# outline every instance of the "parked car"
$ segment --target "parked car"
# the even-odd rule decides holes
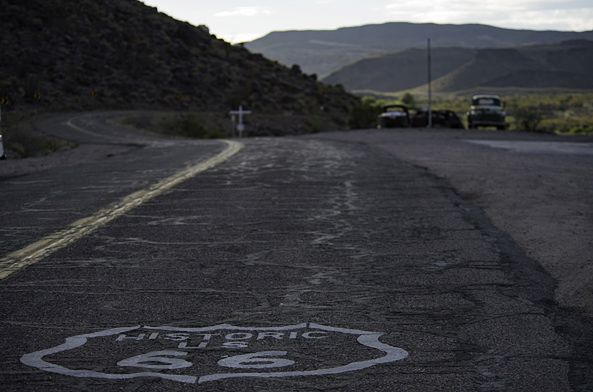
[[[450,110],[432,110],[432,126],[435,127],[451,128],[456,129],[464,129],[463,124],[458,115],[454,112]],[[428,110],[424,109],[419,109],[412,115],[411,126],[419,128],[428,126]]]
[[[384,107],[383,108],[383,112],[378,117],[378,128],[387,128],[406,127],[410,127],[410,116],[408,108],[404,105],[389,105]]]
[[[506,114],[504,111],[504,105],[500,97],[496,95],[473,95],[470,110],[467,114],[468,128],[471,129],[475,129],[482,126],[492,126],[501,130],[507,128],[506,118]]]

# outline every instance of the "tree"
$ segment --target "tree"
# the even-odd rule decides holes
[[[516,124],[516,128],[526,131],[531,132],[541,132],[542,130],[540,127],[543,117],[540,111],[536,109],[532,108],[520,108],[515,110],[513,114]]]
[[[416,104],[415,97],[410,93],[405,93],[402,98],[401,100],[403,104],[409,107],[413,107],[417,105]]]

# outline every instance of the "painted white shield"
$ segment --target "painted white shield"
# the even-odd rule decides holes
[[[185,383],[203,383],[227,379],[250,378],[282,378],[330,375],[356,371],[405,359],[409,354],[404,349],[384,344],[379,340],[383,333],[333,327],[312,323],[304,323],[294,325],[275,327],[239,327],[227,324],[196,328],[136,326],[110,329],[98,332],[70,337],[61,345],[51,348],[23,355],[20,361],[26,365],[45,371],[74,377],[119,380],[126,380],[145,377],[155,377],[167,380]],[[271,341],[284,339],[328,340],[332,334],[344,334],[356,338],[356,343],[367,352],[376,352],[365,359],[316,369],[300,370],[295,369],[295,362],[287,350],[269,350],[243,353],[227,356],[215,363],[219,371],[208,374],[199,374],[199,366],[194,366],[188,355],[190,350],[198,350],[206,347],[210,342],[210,336],[219,335],[224,331],[224,340],[221,348],[234,349],[248,349],[246,341],[270,338]],[[91,370],[71,369],[44,359],[49,356],[81,348],[93,339],[114,337],[116,342],[130,340],[137,341],[152,339],[164,334],[169,343],[175,343],[177,347],[164,350],[145,352],[116,362],[121,370],[143,370],[130,373],[105,373]],[[200,345],[192,347],[188,345],[186,337],[191,334],[199,334],[204,339]]]

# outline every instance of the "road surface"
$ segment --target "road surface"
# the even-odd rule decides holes
[[[92,114],[47,118],[40,128],[78,141],[89,156],[55,162],[42,170],[24,170],[2,179],[2,230],[0,236],[4,279],[0,281],[1,350],[3,354],[0,381],[5,391],[139,391],[361,391],[591,391],[591,323],[586,311],[558,304],[554,273],[517,241],[513,224],[507,230],[496,224],[498,207],[490,210],[455,184],[465,173],[445,177],[451,158],[440,164],[433,153],[420,154],[422,139],[437,137],[428,131],[335,133],[312,137],[241,140],[242,145],[177,139],[166,140],[121,128],[110,121],[116,114]],[[521,153],[464,140],[498,139],[443,130],[436,150],[502,159]],[[570,150],[560,155],[591,169],[591,156]],[[18,256],[33,245],[32,262],[19,264]],[[190,173],[176,183],[179,173]]]

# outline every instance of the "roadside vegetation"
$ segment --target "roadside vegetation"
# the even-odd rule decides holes
[[[76,143],[51,137],[44,135],[35,129],[32,121],[35,116],[35,112],[7,112],[3,111],[3,115],[1,128],[3,136],[4,145],[8,158],[27,158],[47,155],[55,152],[75,147]]]
[[[593,135],[593,92],[575,92],[573,93],[548,93],[544,94],[532,93],[506,95],[501,94],[508,116],[509,130],[568,135]],[[374,127],[376,123],[376,115],[381,112],[382,106],[390,104],[405,104],[411,108],[418,107],[426,107],[427,103],[426,97],[416,96],[408,92],[398,95],[385,96],[378,98],[367,96],[362,99],[362,103],[353,112],[350,125],[360,128],[367,127]],[[433,109],[447,109],[455,111],[464,122],[469,108],[470,96],[448,95],[437,95],[433,100]]]
[[[179,136],[193,138],[209,139],[224,138],[226,134],[221,116],[199,113],[183,113],[183,114],[172,112],[151,112],[128,115],[119,119],[119,123],[139,129],[155,133],[171,136]]]
[[[593,135],[593,93],[574,93],[572,94],[538,95],[532,95],[521,97],[509,97],[508,101],[508,110],[510,114],[515,120],[515,122],[529,122],[538,131],[574,135]]]
[[[126,115],[117,121],[121,124],[163,135],[205,139],[213,139],[230,137],[234,136],[231,118],[223,112],[174,112],[168,111],[162,112],[152,111]],[[245,117],[245,123],[246,127],[245,136],[276,136],[306,134],[342,129],[343,118],[334,120],[326,115],[271,114],[256,112]]]
[[[524,131],[540,133],[552,133],[564,135],[593,135],[593,92],[558,93],[538,94],[533,93],[501,95],[506,104],[507,118],[510,131]],[[122,124],[162,135],[207,139],[233,137],[233,132],[230,117],[223,112],[166,111],[160,112],[149,111],[126,115],[117,121]],[[50,137],[35,129],[32,120],[36,113],[32,111],[4,111],[2,128],[5,148],[8,158],[24,158],[42,156],[66,149],[75,147],[75,143]],[[270,114],[256,113],[246,117],[246,136],[270,136],[307,134],[342,129],[343,118],[336,121],[326,115]],[[351,109],[348,121],[349,129],[375,128],[377,124],[377,117],[382,111],[383,106],[391,104],[404,104],[411,108],[425,107],[427,102],[425,96],[406,92],[399,95],[392,95],[379,97],[365,96]],[[433,102],[433,108],[437,110],[447,109],[455,111],[464,122],[469,105],[469,96],[449,95],[437,95]]]

